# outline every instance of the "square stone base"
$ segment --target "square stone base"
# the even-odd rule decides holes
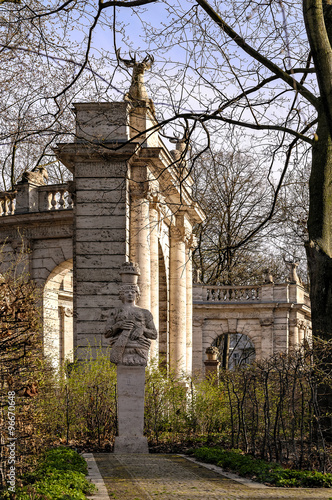
[[[119,436],[115,437],[114,450],[114,454],[149,454],[147,438],[144,436]]]
[[[147,438],[143,436],[144,422],[144,401],[145,379],[145,366],[131,366],[117,365],[117,394],[118,416],[118,435],[115,439],[114,450],[114,454],[144,454],[148,453],[148,447]]]

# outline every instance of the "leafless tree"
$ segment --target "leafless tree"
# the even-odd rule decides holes
[[[225,151],[217,153],[206,153],[197,160],[192,171],[194,182],[195,197],[203,209],[206,215],[205,221],[196,228],[198,245],[193,255],[194,262],[197,268],[201,270],[202,281],[209,284],[232,285],[259,283],[263,281],[268,267],[275,279],[283,279],[285,271],[282,260],[274,255],[273,236],[279,231],[274,226],[281,220],[277,210],[275,217],[265,229],[257,233],[249,239],[245,239],[260,223],[264,218],[266,206],[270,204],[273,194],[273,188],[267,181],[262,168],[248,152],[239,152],[235,150],[229,152]],[[246,240],[245,244],[241,243]]]

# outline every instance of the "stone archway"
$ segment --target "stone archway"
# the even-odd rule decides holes
[[[71,258],[54,268],[47,279],[44,287],[43,296],[43,331],[44,354],[51,356],[53,365],[58,366],[66,360],[73,361],[73,262]]]
[[[223,368],[232,369],[236,368],[237,366],[250,365],[256,358],[256,352],[254,344],[250,337],[243,332],[239,332],[235,333],[228,333],[217,336],[212,343],[210,347],[216,347],[219,352],[218,358]]]

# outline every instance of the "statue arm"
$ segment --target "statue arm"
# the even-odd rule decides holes
[[[145,328],[143,329],[143,333],[146,338],[153,339],[153,340],[157,338],[157,331],[155,326],[154,323],[152,314],[148,311],[146,311],[146,315]]]
[[[115,336],[122,330],[121,325],[122,321],[117,321],[117,312],[116,310],[111,312],[107,321],[106,326],[105,337],[108,338]]]
[[[106,328],[105,337],[108,338],[115,336],[118,334],[120,330],[123,330],[117,325],[119,324],[115,324],[112,326],[107,325]]]
[[[105,337],[107,338],[114,337],[120,334],[124,330],[130,330],[135,326],[133,321],[124,319],[118,319],[118,312],[120,311],[114,310],[116,311],[112,311],[108,319],[106,324]]]

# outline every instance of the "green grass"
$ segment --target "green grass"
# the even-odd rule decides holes
[[[307,471],[284,469],[280,464],[267,462],[260,459],[256,459],[249,455],[245,455],[241,450],[232,450],[228,451],[220,448],[213,448],[203,447],[190,452],[194,457],[204,462],[215,464],[225,469],[238,473],[240,476],[247,477],[260,482],[279,487],[301,487],[314,488],[321,487],[328,488],[332,487],[332,474],[325,474],[315,471]]]
[[[29,500],[33,499],[48,500],[86,500],[86,494],[93,493],[97,489],[86,478],[87,470],[87,466],[84,458],[75,451],[61,446],[60,448],[52,449],[44,453],[43,457],[39,461],[36,470],[25,475],[22,479],[24,486],[16,488],[15,496],[7,496],[7,498],[15,498],[15,500]]]

